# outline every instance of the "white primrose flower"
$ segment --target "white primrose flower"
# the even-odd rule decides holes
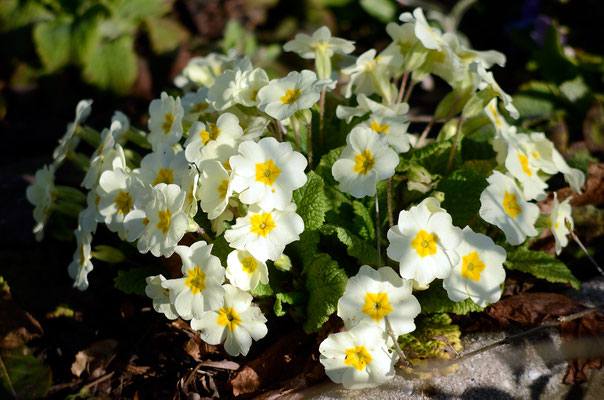
[[[336,54],[348,54],[354,52],[354,43],[355,42],[331,36],[331,32],[327,26],[322,26],[313,33],[312,36],[302,33],[296,34],[295,39],[287,42],[283,47],[286,52],[294,52],[304,59],[312,59],[316,57],[317,51],[324,51],[330,57]]]
[[[59,145],[53,150],[53,163],[56,169],[63,162],[68,152],[76,147],[79,142],[79,138],[75,134],[80,124],[84,122],[89,115],[91,111],[92,100],[80,100],[76,107],[75,119],[67,125],[67,130],[61,139],[59,139]]]
[[[126,169],[126,159],[122,146],[116,143],[114,139],[113,131],[117,130],[122,127],[120,122],[113,122],[110,130],[104,129],[101,135],[101,143],[92,155],[90,163],[81,185],[89,190],[98,185],[100,176],[104,171],[113,170],[119,168]]]
[[[231,285],[227,284],[224,286],[224,299],[222,308],[206,312],[201,319],[194,318],[191,322],[192,329],[199,330],[202,340],[214,346],[224,342],[224,349],[232,356],[247,355],[252,343],[252,339],[258,341],[267,335],[266,319],[262,314],[259,307],[252,305],[252,295]]]
[[[130,130],[130,122],[128,117],[122,112],[118,110],[119,111],[115,111],[111,119],[111,130],[115,143],[119,143],[122,147],[125,144],[126,140],[125,134]]]
[[[507,137],[509,135],[505,134],[509,131],[510,126],[509,125],[503,116],[499,113],[497,105],[498,105],[498,97],[492,99],[483,111],[485,115],[489,118],[495,127],[497,136]]]
[[[268,259],[275,261],[281,256],[286,245],[299,239],[299,235],[304,229],[304,223],[302,219],[296,212],[296,205],[292,203],[283,210],[264,211],[258,207],[253,205],[249,207],[247,215],[236,219],[236,224],[224,233],[226,240],[233,249],[246,250],[258,260],[264,262]]]
[[[183,211],[192,218],[197,214],[199,197],[199,181],[200,175],[195,165],[189,164],[186,160],[184,152],[180,151],[177,155],[175,170],[177,184],[184,190],[186,194],[185,201],[183,205]]]
[[[425,62],[428,52],[428,50],[417,37],[415,33],[415,22],[404,23],[402,26],[392,22],[385,27],[388,34],[392,39],[392,43],[388,45],[380,55],[384,63],[396,69],[400,69],[408,71],[412,71],[417,69]]]
[[[345,97],[349,97],[354,93],[355,95],[362,94],[369,96],[372,94],[377,93],[390,103],[394,95],[390,82],[390,76],[386,65],[377,54],[376,49],[370,49],[358,57],[355,64],[349,67],[342,69],[342,74],[350,75],[350,79],[345,89]]]
[[[226,71],[216,79],[214,84],[210,89],[210,95],[213,101],[214,108],[218,110],[224,110],[236,104],[240,104],[250,107],[259,105],[257,97],[259,90],[269,84],[269,78],[265,71],[261,68],[251,69],[251,65],[248,65],[250,69],[246,70],[238,69]]]
[[[98,210],[109,230],[113,232],[117,232],[120,237],[124,238],[126,235],[126,229],[124,223],[125,217],[133,210],[134,206],[138,200],[147,194],[147,189],[141,180],[133,176],[129,175],[121,168],[116,168],[118,169],[106,171],[101,175],[96,192],[98,195]]]
[[[181,100],[184,114],[183,119],[183,123],[192,124],[196,122],[202,114],[208,114],[214,111],[214,108],[211,106],[209,98],[209,89],[205,87],[201,87],[195,92],[191,92],[184,95]]]
[[[44,235],[43,230],[52,210],[55,197],[55,187],[54,183],[55,177],[55,165],[45,165],[35,173],[35,179],[33,184],[27,187],[26,192],[26,198],[34,207],[33,216],[36,224],[33,230],[37,241],[41,241]]]
[[[234,114],[228,113],[224,113],[217,119],[216,123],[211,123],[207,125],[201,122],[197,122],[193,124],[189,131],[189,135],[184,145],[186,158],[190,162],[195,162],[199,167],[201,162],[208,159],[212,159],[212,149],[210,145],[214,143],[216,147],[225,146],[229,148],[236,147],[236,143],[240,140],[243,135],[243,130],[239,124],[239,120]],[[209,146],[211,148],[206,150]]]
[[[82,210],[78,216],[78,224],[81,228],[81,230],[86,232],[95,233],[97,226],[98,222],[104,222],[104,217],[100,214],[99,209],[100,196],[97,194],[96,190],[90,190],[87,194],[87,207],[83,210]]]
[[[146,280],[145,294],[153,300],[153,307],[156,312],[163,314],[170,320],[176,320],[179,316],[174,306],[170,301],[169,296],[171,292],[167,289],[162,287],[162,283],[167,280],[161,275],[147,277]],[[183,318],[187,320],[191,318]]]
[[[425,17],[422,8],[418,8],[414,9],[412,14],[408,12],[401,14],[399,18],[401,21],[406,23],[410,22],[414,22],[414,31],[416,36],[421,42],[426,49],[438,50],[447,45],[442,41],[442,32],[438,29],[430,26]]]
[[[544,133],[538,132],[534,132],[529,135],[525,134],[518,134],[519,140],[519,144],[527,154],[531,155],[531,162],[535,167],[548,174],[555,174],[559,172],[563,174],[566,181],[574,192],[581,194],[582,192],[581,188],[585,183],[586,178],[584,174],[581,170],[570,167],[558,151],[550,140],[546,138]]]
[[[486,69],[490,68],[496,64],[502,67],[504,67],[506,63],[506,58],[504,54],[495,50],[479,51],[472,49],[461,44],[457,35],[448,32],[443,35],[442,39],[453,51],[467,68],[471,62],[481,62]]]
[[[336,106],[336,116],[340,119],[344,119],[348,124],[355,117],[361,117],[368,113],[380,114],[386,117],[390,117],[394,118],[402,116],[408,112],[409,108],[408,103],[396,103],[386,106],[370,99],[364,94],[359,94],[356,98],[358,106],[354,107],[348,107],[340,105]]]
[[[376,326],[365,323],[361,323],[346,332],[331,334],[322,342],[319,348],[321,363],[324,367],[327,375],[333,382],[342,384],[346,389],[356,389],[376,387],[393,378],[395,374],[394,366],[399,356],[389,350],[386,333]]]
[[[519,181],[523,189],[524,199],[531,200],[543,200],[546,196],[545,189],[549,186],[542,179],[538,173],[539,169],[535,167],[534,161],[535,157],[533,154],[525,152],[517,141],[521,138],[521,134],[507,139],[507,155],[505,161],[505,166],[511,175]]]
[[[199,241],[189,246],[176,246],[175,251],[180,257],[183,263],[182,268],[183,278],[171,279],[162,282],[162,287],[168,289],[170,293],[170,302],[174,305],[177,312],[181,317],[190,316],[196,319],[202,319],[205,313],[211,310],[217,310],[223,306],[223,298],[225,291],[221,285],[224,279],[224,271],[219,258],[211,254],[212,245],[207,245],[206,241]]]
[[[257,142],[251,141],[244,141],[239,146],[239,155],[233,156],[228,160],[233,171],[233,178],[231,184],[234,191],[240,193],[239,197],[240,201],[246,204],[258,204],[264,211],[269,211],[275,208],[281,210],[285,209],[291,201],[293,191],[303,186],[307,180],[304,170],[307,165],[307,159],[300,153],[292,150],[291,144],[287,142],[279,143],[274,137],[264,137]]]
[[[459,262],[453,268],[450,275],[443,282],[443,286],[452,301],[459,302],[469,298],[479,306],[484,307],[497,301],[501,296],[501,286],[506,276],[503,266],[507,255],[503,248],[495,244],[491,238],[485,235],[473,232],[471,228],[467,226],[463,230],[463,239],[456,250],[460,256]]]
[[[267,130],[267,128],[271,120],[265,115],[251,115],[246,113],[242,111],[237,107],[233,107],[227,110],[227,111],[235,115],[239,120],[239,124],[243,130],[243,136],[239,139],[244,140],[251,140],[256,139],[263,135]]]
[[[348,280],[345,292],[338,302],[337,314],[344,322],[347,329],[363,322],[376,325],[384,331],[388,330],[384,316],[387,317],[396,336],[411,332],[415,330],[414,318],[420,313],[421,307],[418,301],[412,294],[412,284],[410,280],[403,280],[391,267],[383,267],[377,270],[367,265],[362,265],[357,275]]]
[[[216,237],[217,236],[221,235],[228,227],[229,229],[231,224],[229,222],[233,220],[234,214],[228,206],[219,216],[211,221],[211,227],[212,231],[216,233]],[[235,199],[230,199],[229,205],[235,209],[238,205],[238,201]]]
[[[300,72],[292,71],[286,77],[272,81],[258,92],[258,108],[270,116],[282,121],[290,117],[297,111],[311,108],[320,99],[320,90],[315,86],[318,81],[315,72],[308,70],[304,70]]]
[[[202,210],[208,214],[208,219],[213,220],[222,214],[225,210],[233,193],[230,175],[219,161],[207,161],[202,164],[202,172],[199,181],[199,188],[197,194],[200,200]]]
[[[197,88],[201,86],[210,88],[214,83],[215,78],[222,74],[225,70],[232,67],[236,60],[236,57],[215,53],[211,53],[204,57],[196,57],[192,58],[178,76],[173,80],[177,87],[186,89]]]
[[[182,210],[186,195],[178,185],[160,183],[151,189],[149,194],[136,202],[135,209],[126,215],[124,222],[128,241],[138,240],[137,245],[138,250],[143,254],[149,251],[156,257],[162,256],[167,257],[172,255],[177,244],[187,231],[189,224],[188,218]]]
[[[77,247],[74,253],[72,262],[69,264],[68,269],[69,276],[74,280],[73,286],[82,291],[87,289],[89,285],[88,278],[88,274],[92,271],[93,267],[91,260],[91,247],[92,235],[90,232],[82,231],[80,227],[74,231],[76,239]]]
[[[397,154],[389,147],[386,136],[377,134],[368,127],[356,126],[347,137],[347,144],[340,157],[332,166],[332,174],[339,183],[339,189],[350,194],[355,197],[360,198],[374,195],[376,191],[376,184],[380,180],[389,178],[394,175],[395,169],[399,162]]]
[[[481,90],[488,89],[493,90],[497,97],[498,97],[503,101],[504,107],[515,120],[519,117],[519,112],[512,103],[512,97],[502,90],[502,89],[495,80],[492,72],[486,70],[484,64],[481,62],[474,62],[470,64],[470,70],[477,75],[479,82],[478,88]]]
[[[132,175],[140,179],[145,185],[155,186],[161,183],[168,184],[172,184],[176,183],[175,177],[177,177],[175,169],[181,166],[183,160],[178,160],[174,149],[167,145],[161,143],[153,152],[148,154],[141,160],[140,167],[132,171]]]
[[[389,245],[387,249],[388,257],[400,263],[400,275],[406,279],[413,279],[421,285],[427,285],[436,278],[444,279],[448,276],[453,265],[457,264],[459,256],[455,250],[461,241],[461,229],[452,225],[452,218],[448,213],[439,208],[433,208],[434,201],[429,198],[407,211],[403,210],[399,215],[398,224],[391,228],[387,234]]]
[[[180,98],[174,98],[170,96],[165,92],[161,92],[161,99],[156,99],[151,102],[149,108],[149,120],[148,125],[150,133],[147,138],[153,149],[157,150],[160,145],[164,145],[171,146],[175,144],[179,141],[183,134],[182,120],[184,116],[184,112]]]
[[[502,229],[508,242],[513,245],[518,245],[525,241],[527,236],[532,237],[537,235],[538,233],[534,226],[539,214],[539,207],[535,204],[526,201],[521,191],[515,183],[514,179],[495,170],[492,175],[487,179],[489,186],[482,192],[480,197],[481,205],[479,212],[480,217],[484,220]]]
[[[549,228],[554,236],[555,242],[556,253],[558,256],[561,252],[562,248],[568,246],[568,236],[574,228],[574,221],[572,217],[572,211],[570,203],[571,197],[566,198],[562,203],[558,202],[557,193],[554,191],[554,205],[549,220]]]
[[[267,267],[265,263],[254,258],[249,252],[245,251],[234,250],[227,256],[227,263],[226,276],[233,285],[243,290],[247,291],[255,289],[259,282],[266,284],[269,282],[268,271]]]
[[[389,145],[393,147],[397,152],[402,153],[407,152],[410,148],[410,143],[408,135],[406,134],[409,123],[408,119],[404,116],[393,117],[383,113],[374,113],[370,115],[369,119],[363,122],[360,126],[365,126],[370,128],[374,132],[378,134],[384,134],[386,137]]]

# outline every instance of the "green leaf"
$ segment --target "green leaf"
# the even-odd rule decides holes
[[[351,204],[350,196],[343,193],[338,189],[339,183],[333,178],[332,169],[333,164],[337,161],[345,147],[346,146],[341,146],[330,151],[322,157],[315,170],[316,173],[323,178],[324,184],[324,189],[326,197],[328,210],[334,210],[338,212],[342,203]]]
[[[10,349],[0,349],[0,397],[8,399],[12,398],[25,399],[32,399],[45,398],[50,388],[52,381],[52,374],[50,369],[30,353],[29,348],[25,345]]]
[[[306,274],[306,286],[309,296],[307,307],[307,318],[304,324],[304,328],[307,333],[317,332],[322,326],[336,310],[338,301],[345,291],[347,282],[347,276],[344,270],[339,267],[337,262],[333,260],[326,254],[321,254],[310,264]]]
[[[536,81],[532,81],[521,86],[519,90],[513,97],[513,103],[518,110],[520,119],[533,119],[548,118],[552,116],[556,107],[558,101],[557,96],[553,93],[551,85],[545,82]]]
[[[471,96],[473,91],[469,88],[465,90],[455,90],[447,94],[439,103],[434,114],[434,119],[439,119],[448,118],[456,115],[461,112],[464,106]]]
[[[362,202],[354,200],[353,202],[354,216],[353,224],[355,227],[355,232],[365,240],[375,240],[375,228],[371,213],[368,210]]]
[[[122,262],[126,259],[125,255],[118,249],[110,246],[104,245],[97,245],[91,253],[91,256],[96,259],[103,261],[107,263],[114,264]]]
[[[347,248],[347,253],[358,260],[361,264],[376,265],[377,259],[377,251],[375,247],[352,233],[347,229],[333,225],[325,224],[320,230],[322,234],[329,235],[335,234],[342,244],[343,243]]]
[[[422,313],[451,313],[460,315],[464,315],[470,312],[480,312],[484,310],[484,308],[477,305],[469,298],[460,302],[454,302],[448,298],[447,293],[440,282],[434,282],[426,291],[416,292],[416,297],[420,303],[422,308]]]
[[[135,294],[145,296],[146,277],[156,275],[161,273],[162,269],[156,266],[151,266],[149,267],[138,267],[127,270],[119,270],[117,275],[114,279],[114,287],[128,294]]]
[[[452,145],[453,139],[446,140],[435,142],[413,152],[410,156],[409,160],[423,166],[430,174],[444,174]],[[459,152],[456,152],[456,158],[459,158]]]
[[[211,253],[216,256],[220,259],[223,265],[226,265],[227,258],[229,253],[233,251],[233,250],[229,245],[224,236],[225,235],[221,235],[209,244],[213,245]]]
[[[85,65],[88,61],[92,53],[101,40],[101,36],[99,28],[104,12],[103,7],[91,7],[81,16],[76,19],[72,28],[72,38],[71,42],[74,62],[75,60],[81,65]]]
[[[444,192],[445,196],[442,207],[446,209],[453,219],[453,224],[460,227],[464,227],[478,212],[481,206],[480,199],[480,194],[488,185],[486,177],[470,169],[463,169],[454,172],[439,182],[438,186],[438,190]]]
[[[483,136],[476,135],[472,137],[464,137],[462,140],[462,146],[461,153],[463,161],[470,160],[488,160],[495,159],[496,153],[493,149],[493,145],[488,139]]]
[[[541,251],[532,251],[520,247],[516,247],[507,251],[507,259],[504,264],[508,269],[528,273],[538,278],[546,280],[553,283],[569,283],[574,289],[579,290],[581,285],[580,281],[574,276],[564,263],[555,258],[554,256]]]
[[[407,334],[401,335],[398,340],[399,344],[404,352],[411,362],[416,363],[421,363],[427,359],[450,359],[452,355],[451,352],[452,347],[458,353],[462,351],[463,347],[460,339],[461,331],[458,325],[452,324],[452,320],[449,315],[444,314],[421,315],[416,318],[415,322],[416,326],[416,330]]]
[[[51,21],[41,22],[35,25],[33,32],[33,38],[37,52],[45,68],[49,72],[53,72],[66,65],[71,61],[71,26],[72,22],[71,18],[63,17]]]
[[[260,297],[269,297],[274,295],[274,291],[270,285],[270,282],[266,285],[260,282],[259,282],[257,286],[252,290],[250,292],[253,296]]]
[[[158,17],[163,15],[170,11],[172,2],[164,0],[112,0],[110,3],[116,16],[121,19],[126,20],[131,20],[142,19],[148,17]]]
[[[578,70],[575,64],[566,56],[560,40],[559,27],[557,23],[551,23],[547,29],[543,45],[538,50],[535,56],[539,64],[539,68],[545,80],[559,85],[565,81],[574,79],[577,76]]]
[[[300,240],[292,243],[287,246],[287,252],[294,257],[295,262],[300,263],[303,271],[314,259],[315,254],[318,252],[318,244],[320,240],[320,234],[316,231],[305,231],[300,236]]]
[[[188,33],[182,25],[174,19],[168,18],[147,18],[145,21],[149,39],[154,53],[159,54],[174,50],[177,46],[188,38]]]
[[[301,216],[304,222],[305,230],[317,230],[323,225],[325,218],[325,214],[327,210],[327,202],[324,190],[324,182],[322,178],[311,170],[307,175],[307,181],[305,185],[293,192],[293,200],[297,206],[297,214]]]
[[[303,304],[307,296],[303,293],[295,292],[288,292],[286,293],[277,293],[275,302],[273,308],[275,315],[279,317],[285,315],[286,311],[282,308],[284,304],[295,305]]]
[[[28,0],[3,0],[2,5],[0,8],[0,33],[12,31],[21,28],[38,21],[48,20],[53,18],[52,12],[45,7],[40,1]]]
[[[394,1],[390,0],[360,0],[360,5],[366,12],[380,21],[386,23],[393,21],[397,11],[397,7]]]
[[[138,72],[137,61],[133,45],[134,36],[126,35],[112,41],[104,41],[95,47],[89,58],[89,62],[85,66],[82,72],[84,79],[88,82],[99,87],[100,89],[112,91],[118,94],[124,94],[128,92],[136,80]]]

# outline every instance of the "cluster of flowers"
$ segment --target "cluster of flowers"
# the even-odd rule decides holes
[[[282,256],[286,245],[298,239],[305,226],[292,201],[292,192],[306,184],[307,158],[279,139],[289,125],[296,132],[311,121],[311,109],[328,90],[335,90],[341,75],[350,77],[342,91],[347,98],[355,94],[357,106],[338,106],[335,115],[349,123],[356,117],[359,122],[349,132],[344,150],[331,169],[340,190],[358,198],[375,195],[377,182],[394,176],[400,154],[423,144],[423,138],[408,134],[408,105],[402,101],[403,87],[409,78],[414,85],[432,74],[445,80],[460,98],[449,106],[451,116],[462,110],[462,119],[484,112],[496,128],[495,148],[501,165],[488,180],[489,185],[481,195],[480,217],[502,229],[509,244],[516,245],[537,234],[535,223],[539,214],[538,207],[527,200],[543,200],[548,177],[561,171],[573,189],[578,192],[586,179],[580,171],[571,168],[542,133],[521,134],[498,113],[499,101],[512,117],[518,116],[509,96],[498,86],[489,67],[505,64],[505,56],[495,51],[479,52],[463,46],[454,33],[443,33],[428,24],[421,9],[401,15],[402,24],[392,23],[385,28],[393,41],[379,56],[373,48],[356,58],[348,55],[354,51],[353,42],[331,36],[330,30],[323,26],[312,35],[300,34],[283,48],[315,61],[315,71],[292,72],[283,78],[270,80],[264,69],[254,68],[247,57],[213,55],[193,59],[174,82],[187,93],[181,99],[164,93],[149,106],[148,134],[131,127],[126,115],[116,111],[109,128],[99,134],[83,125],[93,102],[85,100],[78,104],[75,117],[54,153],[54,163],[37,171],[35,183],[26,190],[29,201],[35,205],[36,235],[39,240],[52,210],[69,212],[69,200],[78,196],[73,190],[54,185],[54,172],[67,159],[85,167],[86,173],[81,185],[88,190],[86,209],[78,213],[77,248],[68,270],[77,288],[86,290],[92,265],[91,242],[99,221],[127,242],[136,242],[138,251],[164,257],[177,253],[182,261],[182,278],[168,279],[161,275],[147,277],[146,294],[153,299],[153,308],[167,317],[187,319],[208,344],[223,344],[229,355],[247,354],[252,342],[267,335],[266,320],[249,291],[269,281],[267,260],[276,261]],[[392,351],[396,338],[415,329],[414,319],[422,309],[411,290],[426,287],[439,278],[452,301],[469,299],[482,307],[500,299],[506,251],[486,235],[452,225],[452,218],[433,196],[399,214],[398,223],[388,231],[387,256],[400,264],[398,275],[392,268],[363,266],[349,281],[336,309],[348,331],[332,334],[320,346],[321,360],[329,377],[348,388],[373,387],[393,377],[398,354]],[[211,254],[212,246],[201,239],[189,246],[178,245],[186,232],[206,234],[194,220],[201,206],[217,236],[222,234],[232,249],[224,268],[219,258]],[[568,200],[559,204],[556,198],[549,225],[556,239],[557,253],[568,241],[566,237],[573,225]],[[89,159],[76,152],[81,137],[96,148]],[[135,152],[124,147],[128,141],[151,151],[138,162]],[[392,81],[400,78],[403,83],[399,91]]]

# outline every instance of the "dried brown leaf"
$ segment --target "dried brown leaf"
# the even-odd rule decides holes
[[[90,377],[97,377],[102,375],[109,363],[113,358],[118,345],[118,341],[111,339],[106,339],[94,343],[88,348],[77,353],[74,362],[71,367],[71,371],[75,376],[80,377],[86,372],[86,375]]]

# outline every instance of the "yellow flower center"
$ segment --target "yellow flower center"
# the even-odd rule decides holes
[[[282,171],[276,166],[272,159],[270,159],[263,163],[257,163],[255,167],[256,173],[256,181],[261,182],[269,186],[272,186]]]
[[[252,255],[241,260],[242,268],[242,270],[247,272],[249,274],[253,274],[257,269],[257,262]]]
[[[164,133],[164,134],[168,134],[170,131],[174,121],[174,115],[170,113],[164,115],[164,122],[162,125],[162,129]]]
[[[346,357],[344,361],[346,365],[351,365],[359,371],[362,371],[373,359],[364,346],[357,346],[359,347],[352,348],[345,350]]]
[[[266,237],[276,226],[273,220],[270,212],[266,213],[256,214],[250,217],[251,228],[250,231],[261,236]]]
[[[194,184],[191,184],[188,192],[186,200],[187,200],[187,204],[190,205],[195,201],[194,192]]]
[[[116,197],[115,196],[114,202],[118,208],[119,215],[120,214],[127,214],[132,208],[132,198],[129,194],[129,193],[122,191],[120,191]]]
[[[388,134],[389,126],[390,125],[384,124],[385,125],[381,125],[377,122],[375,121],[371,123],[370,128],[374,131],[379,134],[384,133]]]
[[[217,188],[217,190],[219,194],[219,198],[221,199],[225,199],[227,194],[229,184],[229,180],[225,180],[227,179],[223,180],[222,180],[220,185]]]
[[[169,209],[164,209],[166,210],[160,210],[158,213],[159,221],[157,225],[157,229],[161,231],[162,231],[163,234],[167,234],[169,230],[171,221],[171,213]]]
[[[415,249],[420,257],[423,258],[429,255],[433,255],[437,253],[437,244],[438,238],[436,234],[430,234],[422,229],[418,233],[415,239],[411,242],[411,246]]]
[[[221,130],[217,128],[216,124],[210,124],[208,128],[208,130],[204,130],[199,133],[199,134],[202,139],[202,143],[204,146],[211,140],[216,140],[219,135],[220,135],[221,131]]]
[[[253,90],[251,94],[249,99],[254,102],[256,101],[257,95],[259,91],[259,89],[254,89],[256,90]]]
[[[369,316],[374,320],[378,322],[386,315],[392,312],[392,308],[388,301],[388,295],[384,292],[378,293],[366,293],[365,300],[365,304],[363,308],[362,307],[362,312]]]
[[[224,307],[217,311],[219,315],[217,319],[217,323],[222,326],[226,326],[230,330],[232,333],[235,329],[242,321],[237,312],[232,308],[228,307]]]
[[[528,167],[528,159],[526,156],[519,154],[518,153],[518,157],[520,161],[523,171],[523,172],[529,176],[532,176],[532,172]]]
[[[153,182],[153,186],[154,186],[160,183],[171,184],[175,183],[174,182],[173,170],[171,169],[160,168],[157,175],[156,179]]]
[[[194,295],[199,293],[201,291],[205,290],[206,286],[205,282],[206,274],[201,270],[199,266],[196,265],[194,269],[188,270],[187,274],[187,278],[185,281],[185,285],[189,287]]]
[[[504,194],[504,198],[502,204],[506,213],[514,219],[517,215],[523,213],[521,208],[517,202],[517,197],[515,193],[510,194],[506,189]]]
[[[201,102],[197,103],[196,103],[194,107],[190,110],[190,113],[200,113],[204,111],[209,108],[209,104]]]
[[[477,282],[480,280],[480,276],[481,272],[485,269],[485,264],[480,260],[478,255],[476,251],[475,251],[462,257],[462,267],[461,274],[463,278],[469,279],[473,280]]]
[[[539,158],[539,154],[537,152],[533,152],[532,155],[535,159],[538,159]]]
[[[365,175],[372,169],[375,164],[375,161],[370,151],[366,150],[361,153],[354,156],[355,164],[353,171],[360,174]]]
[[[286,90],[286,94],[280,98],[281,102],[285,104],[292,104],[296,102],[300,97],[300,90],[299,88],[294,90],[290,89]]]

